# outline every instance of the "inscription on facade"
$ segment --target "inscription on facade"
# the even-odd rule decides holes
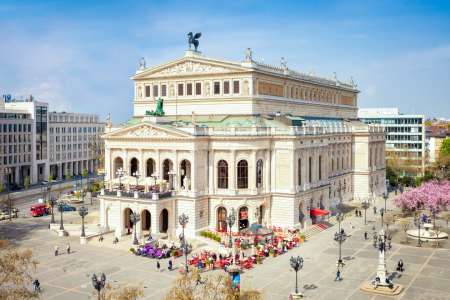
[[[258,85],[258,93],[261,94],[276,96],[283,97],[283,86],[281,85],[272,84],[263,82],[259,82]]]
[[[341,104],[344,105],[353,105],[353,98],[351,97],[345,96],[341,96]]]

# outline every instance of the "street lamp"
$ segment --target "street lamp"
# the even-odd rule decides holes
[[[11,222],[11,209],[10,192],[10,179],[9,179],[11,172],[11,168],[6,168],[5,170],[7,177],[7,202],[9,213],[9,219]]]
[[[302,269],[303,265],[303,260],[302,258],[298,256],[297,258],[291,257],[290,262],[290,266],[295,270],[296,274],[296,281],[295,294],[298,295],[299,295],[298,290],[298,279],[297,272]]]
[[[141,176],[141,173],[139,171],[135,171],[137,172],[133,173],[133,176],[137,177],[136,178],[136,184],[135,191],[139,192],[138,191],[138,181]]]
[[[423,227],[424,223],[423,219],[420,219],[414,218],[414,223],[415,225],[418,229],[418,236],[419,236],[418,240],[418,244],[419,248],[421,246],[420,233],[420,228]]]
[[[52,196],[51,198],[50,196],[49,202],[51,206],[52,210],[51,212],[52,214],[51,222],[49,223],[53,224],[55,223],[54,218],[54,214],[53,209],[55,204],[57,204],[57,200],[56,198]]]
[[[335,233],[334,241],[335,240],[338,244],[339,242],[339,260],[341,260],[341,246],[344,241],[345,243],[346,237],[346,236],[345,232],[338,232],[340,233]]]
[[[155,191],[157,194],[156,183],[157,179],[159,178],[159,173],[157,172],[155,172],[151,174],[151,177],[154,179],[155,183]]]
[[[87,235],[85,235],[84,218],[88,213],[88,208],[84,206],[84,202],[81,208],[80,206],[78,209],[79,213],[82,218],[82,228],[81,237],[85,237]]]
[[[61,188],[60,183],[61,185],[62,171],[62,163],[60,162],[58,162],[57,165],[59,169],[60,174],[59,179],[59,189]]]
[[[174,190],[173,183],[173,179],[175,174],[176,174],[174,170],[172,168],[172,170],[168,172],[170,183],[170,190],[172,191]]]
[[[81,190],[80,192],[82,197],[82,201],[84,204],[84,197],[86,196],[87,192],[85,190]]]
[[[390,236],[386,238],[386,236],[383,227],[380,231],[378,239],[376,234],[374,234],[374,240],[373,245],[376,249],[380,250],[379,259],[379,265],[377,270],[377,274],[380,278],[380,285],[387,285],[386,281],[387,273],[386,264],[385,253],[386,251],[391,249],[391,238]]]
[[[63,221],[63,212],[65,209],[66,204],[62,201],[61,200],[58,204],[58,207],[61,213],[60,228],[60,230],[64,230]]]
[[[183,233],[182,231],[183,240],[184,238],[184,229],[187,224],[188,224],[189,218],[188,216],[183,213],[183,214],[179,216],[179,223],[182,227]]]
[[[183,239],[181,243],[180,247],[185,255],[185,259],[186,273],[186,277],[188,273],[187,258],[188,252],[190,252],[191,251],[193,247],[192,244],[188,244],[185,240],[184,236]]]
[[[101,290],[105,287],[106,280],[106,276],[103,274],[102,273],[101,280],[102,281],[98,281],[97,278],[97,276],[94,274],[92,278],[92,283],[94,287],[98,292],[98,300],[100,300],[100,294]]]
[[[230,250],[233,247],[232,242],[232,235],[231,228],[234,224],[236,220],[235,214],[234,212],[234,208],[232,208],[232,211],[228,217],[226,217],[226,221],[229,227],[230,231],[230,237],[228,247]]]
[[[384,208],[382,208],[380,209],[381,221],[381,226],[383,229],[383,216],[385,212]]]
[[[130,219],[133,224],[134,234],[134,238],[133,245],[139,245],[139,241],[138,243],[136,232],[137,232],[137,224],[140,220],[140,214],[136,213],[131,213],[130,215]]]
[[[116,175],[118,175],[119,181],[119,189],[117,190],[121,191],[122,190],[121,187],[121,178],[124,174],[124,172],[122,168],[120,168],[116,171]]]
[[[100,171],[99,174],[101,176],[102,180],[102,188],[104,191],[105,187],[105,178],[107,174],[107,170],[105,169],[104,169]]]
[[[389,197],[389,194],[387,193],[383,193],[383,197],[385,201],[385,206],[384,211],[388,212],[387,211],[387,209],[386,202]]]
[[[370,206],[370,203],[367,201],[365,201],[361,203],[361,207],[364,208],[365,212],[365,224],[367,224],[366,214],[367,208],[371,207]]]
[[[94,183],[95,183],[94,179],[90,179],[89,182],[88,187],[88,191],[89,189],[90,195],[91,205],[93,205],[93,199],[92,195],[94,190]]]
[[[343,222],[344,216],[343,212],[341,212],[337,214],[336,218],[339,223],[338,222],[339,226],[339,231],[338,229],[339,233],[341,229],[340,228],[340,224],[342,220]]]

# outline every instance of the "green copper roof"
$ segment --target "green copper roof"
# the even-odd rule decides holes
[[[142,122],[142,118],[133,118],[119,125],[121,127],[128,127],[139,124]]]
[[[256,126],[263,127],[276,127],[285,126],[284,124],[275,120],[269,120],[260,116],[254,116],[250,115],[244,116],[217,115],[216,115],[209,116],[195,116],[195,122],[197,126],[218,127],[231,127],[233,123],[235,127],[252,127],[255,121]],[[178,116],[178,124],[181,126],[188,126],[192,125],[192,116]],[[175,116],[169,117],[172,122],[176,121]]]

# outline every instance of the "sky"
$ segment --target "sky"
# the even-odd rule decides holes
[[[9,94],[18,99],[34,96],[35,100],[50,103],[50,110],[80,113],[99,113],[103,122],[109,112],[114,125],[132,118],[134,93],[132,76],[139,67],[139,61],[144,57],[149,67],[183,56],[188,48],[187,32],[201,32],[199,51],[206,56],[243,61],[246,49],[250,47],[253,52],[253,60],[279,66],[280,57],[287,59],[287,68],[308,73],[312,68],[317,76],[328,78],[335,72],[339,81],[348,82],[353,77],[359,91],[358,107],[398,107],[403,114],[423,114],[427,117],[450,117],[450,1],[320,1],[138,1],[41,1],[1,0],[0,5],[0,95]]]

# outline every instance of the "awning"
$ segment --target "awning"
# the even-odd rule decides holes
[[[310,214],[313,215],[326,215],[330,213],[327,211],[316,208],[312,208],[310,211]]]

